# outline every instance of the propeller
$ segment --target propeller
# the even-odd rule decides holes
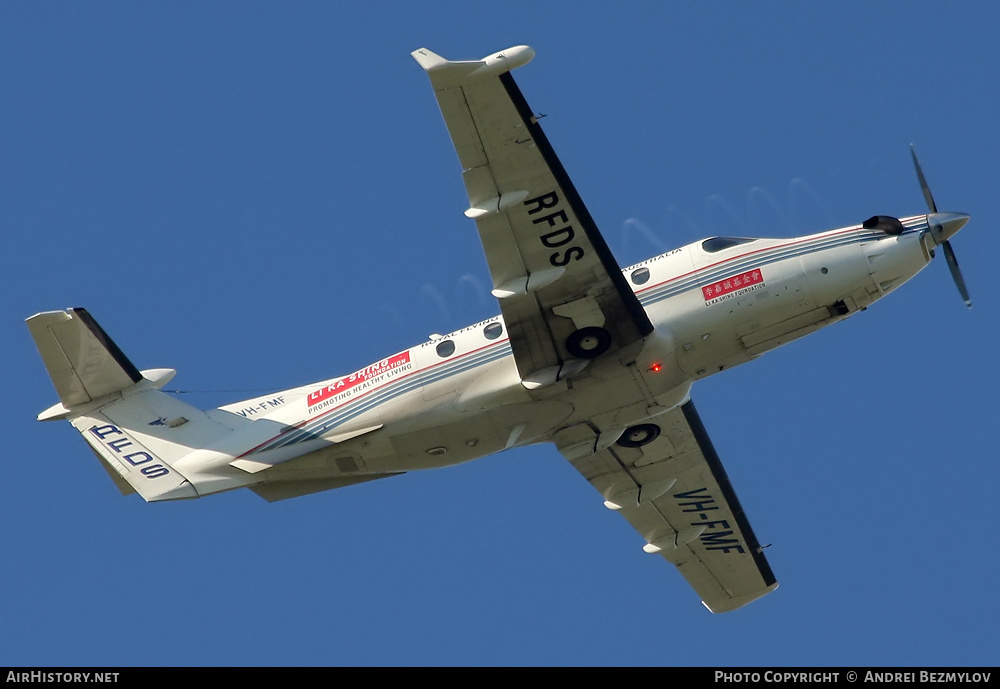
[[[930,213],[927,218],[931,233],[935,243],[942,247],[953,279],[967,307],[972,308],[971,299],[965,282],[958,265],[957,259],[950,243],[949,239],[963,227],[969,219],[968,215],[957,213],[939,213],[916,154],[914,146],[910,144],[911,154],[923,195]]]

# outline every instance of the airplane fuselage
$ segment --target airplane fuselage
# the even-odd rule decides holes
[[[214,419],[237,429],[219,446],[186,458],[175,466],[205,494],[266,481],[342,480],[352,482],[415,470],[456,464],[512,447],[549,440],[552,430],[588,418],[611,443],[630,427],[685,402],[692,382],[735,366],[862,310],[919,272],[933,257],[926,215],[901,219],[906,230],[896,235],[855,226],[792,239],[713,238],[684,246],[627,268],[623,272],[656,328],[642,344],[590,362],[584,370],[565,381],[530,391],[521,383],[503,321],[499,316],[428,341],[377,362],[350,375],[227,406],[211,413]],[[621,376],[622,364],[631,371],[631,378]]]

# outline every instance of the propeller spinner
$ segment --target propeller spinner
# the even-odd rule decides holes
[[[931,234],[936,244],[942,247],[953,279],[967,307],[971,308],[972,304],[970,296],[949,239],[963,227],[970,219],[968,215],[959,213],[939,213],[916,154],[914,146],[910,144],[911,154],[924,198],[930,212],[927,219]]]

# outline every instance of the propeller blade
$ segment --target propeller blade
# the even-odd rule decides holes
[[[964,279],[960,271],[956,257],[949,241],[944,241],[941,245],[944,251],[947,263],[954,281],[967,307],[971,309],[972,303]]]
[[[915,167],[918,178],[927,206],[932,213],[938,213],[937,208],[925,177],[916,155],[914,145],[910,144],[911,154]]]

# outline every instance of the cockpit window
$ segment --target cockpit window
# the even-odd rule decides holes
[[[706,252],[713,253],[735,246],[755,241],[753,238],[725,237],[714,237],[702,241],[702,247]]]

